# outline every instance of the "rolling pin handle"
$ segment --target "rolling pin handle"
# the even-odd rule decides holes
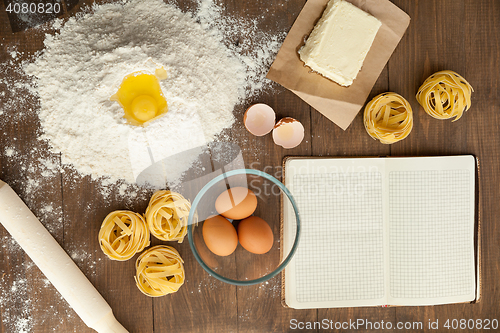
[[[112,312],[110,312],[100,320],[97,322],[92,324],[91,328],[98,332],[99,333],[128,333],[128,332],[117,320],[114,316]]]

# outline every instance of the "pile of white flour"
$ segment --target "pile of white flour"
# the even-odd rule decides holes
[[[53,26],[60,27],[59,33],[45,36],[45,50],[31,62],[23,65],[26,74],[33,75],[36,83],[35,93],[39,96],[41,107],[39,113],[43,134],[40,138],[48,140],[53,152],[61,154],[63,164],[73,166],[79,173],[97,178],[105,178],[112,182],[122,179],[129,183],[134,183],[138,168],[143,168],[154,161],[212,141],[226,128],[234,123],[233,109],[251,94],[262,88],[265,73],[279,47],[279,37],[260,33],[251,22],[222,19],[221,10],[209,0],[201,0],[197,14],[188,14],[160,0],[131,0],[92,7],[78,17],[69,19],[63,26],[58,22]],[[122,117],[124,112],[118,103],[109,101],[126,75],[138,71],[153,72],[159,64],[167,70],[168,78],[160,83],[169,107],[168,113],[145,129],[128,125]],[[169,183],[175,184],[196,160],[196,154],[176,155],[175,168],[170,170]],[[238,45],[227,39],[232,37],[228,31],[246,30],[242,33],[260,37],[249,44]],[[148,144],[156,152],[151,161],[146,153]]]

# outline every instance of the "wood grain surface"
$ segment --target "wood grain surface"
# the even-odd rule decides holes
[[[372,140],[364,130],[361,112],[348,129],[343,131],[290,92],[277,85],[235,108],[236,123],[228,132],[232,140],[242,147],[246,166],[280,176],[282,158],[288,155],[319,156],[408,156],[472,154],[481,160],[481,176],[482,300],[476,304],[456,304],[424,307],[356,308],[308,310],[295,310],[282,307],[280,300],[280,276],[276,277],[264,284],[247,287],[238,287],[223,283],[209,276],[196,261],[187,242],[173,245],[181,254],[185,262],[187,282],[175,295],[152,299],[141,294],[134,284],[134,260],[125,263],[110,261],[100,251],[97,236],[102,219],[111,211],[117,209],[146,210],[147,200],[131,201],[117,195],[118,187],[112,187],[107,197],[102,194],[97,183],[64,167],[51,177],[40,177],[45,171],[38,161],[44,159],[60,165],[60,156],[49,153],[47,144],[37,139],[40,123],[35,113],[40,103],[29,95],[19,106],[18,112],[28,114],[29,121],[5,121],[0,114],[0,178],[10,184],[49,230],[110,304],[118,320],[132,332],[291,332],[290,320],[295,319],[299,322],[329,320],[341,322],[362,319],[373,322],[423,322],[423,330],[394,330],[413,332],[448,332],[442,326],[447,319],[500,319],[500,0],[392,0],[411,17],[410,26],[375,85],[369,98],[386,91],[398,92],[409,101],[414,111],[414,127],[410,136],[401,142],[388,146]],[[23,318],[32,321],[32,332],[92,332],[66,304],[24,253],[14,244],[6,231],[0,226],[0,333],[21,333]],[[435,120],[424,113],[415,99],[416,90],[431,73],[447,68],[463,75],[473,87],[472,108],[457,122]],[[285,150],[273,144],[271,136],[255,137],[247,132],[241,122],[244,110],[253,102],[267,103],[277,110],[277,117],[291,116],[301,121],[305,128],[306,137],[301,145],[291,150]],[[259,19],[258,28],[268,32],[289,31],[306,0],[256,0],[252,1],[222,0],[225,15]],[[42,49],[44,32],[32,29],[12,33],[4,3],[0,3],[0,63],[9,61],[9,49],[15,45],[25,59]],[[12,68],[1,67],[0,76],[0,111],[8,97],[14,94],[14,84],[19,73]],[[279,198],[270,196],[267,207],[260,212],[273,220],[279,218]],[[64,8],[66,17],[74,15],[86,2],[66,1]],[[197,0],[174,0],[174,4],[187,11],[195,9]],[[429,321],[439,320],[440,330],[432,330],[427,327]],[[14,149],[15,155],[6,153],[7,146]],[[327,330],[313,329],[301,331],[318,332]],[[463,328],[460,332],[478,331]],[[26,185],[25,178],[35,181]],[[151,245],[162,244],[154,240]]]

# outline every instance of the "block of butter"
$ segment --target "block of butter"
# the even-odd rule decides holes
[[[343,86],[350,86],[360,70],[367,54],[381,25],[379,20],[350,3],[344,0],[330,0],[321,18],[315,26],[305,44],[299,51],[300,59],[314,71],[334,81]]]

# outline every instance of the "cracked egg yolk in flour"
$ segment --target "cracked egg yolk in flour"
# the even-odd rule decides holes
[[[131,124],[137,126],[147,126],[148,123],[164,115],[168,110],[167,103],[160,86],[158,79],[164,79],[163,70],[156,70],[156,76],[152,74],[141,72],[135,72],[126,76],[123,80],[116,94],[110,97],[110,101],[117,101],[122,107],[124,111],[124,118]]]

